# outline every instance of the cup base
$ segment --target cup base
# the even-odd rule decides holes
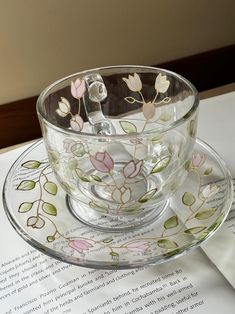
[[[119,232],[135,230],[152,223],[156,221],[163,213],[167,209],[169,205],[169,200],[160,202],[151,210],[146,213],[142,212],[137,214],[110,215],[110,214],[103,213],[79,203],[68,195],[66,195],[66,199],[67,207],[71,214],[75,217],[82,223],[90,227],[103,232]]]

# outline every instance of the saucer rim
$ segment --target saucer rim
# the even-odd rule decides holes
[[[23,239],[35,249],[52,258],[76,266],[95,269],[120,270],[138,268],[153,265],[158,265],[185,255],[189,253],[193,249],[195,249],[206,241],[218,231],[223,224],[230,210],[233,200],[233,188],[232,177],[229,170],[226,165],[225,161],[220,156],[211,146],[204,141],[198,138],[196,138],[195,148],[197,144],[207,150],[219,166],[223,174],[227,184],[227,192],[228,196],[226,200],[227,209],[225,208],[221,211],[224,215],[219,226],[218,226],[207,234],[203,239],[198,239],[196,243],[192,241],[186,245],[178,247],[180,251],[173,255],[165,256],[161,255],[157,255],[158,259],[156,261],[156,255],[151,257],[142,257],[142,262],[138,264],[136,262],[132,264],[127,261],[122,261],[116,265],[111,265],[110,261],[101,261],[97,262],[93,260],[80,260],[79,258],[71,257],[67,260],[65,255],[59,253],[53,249],[45,247],[42,243],[38,242],[22,229],[21,225],[15,220],[10,212],[8,204],[7,205],[6,194],[7,186],[13,173],[25,156],[26,156],[39,145],[43,145],[44,140],[41,138],[24,150],[16,159],[11,166],[5,178],[2,193],[3,207],[7,217],[12,227],[19,235]],[[143,259],[145,260],[143,264]]]

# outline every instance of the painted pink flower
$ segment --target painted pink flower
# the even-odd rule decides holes
[[[74,115],[76,116],[72,116],[74,117],[70,119],[70,125],[73,130],[78,132],[82,130],[84,122],[83,121],[82,117],[78,114]]]
[[[63,142],[63,146],[64,148],[67,153],[70,152],[71,152],[71,148],[76,142],[74,140],[66,138]]]
[[[113,169],[114,165],[114,162],[111,156],[106,152],[100,153],[102,152],[98,152],[98,154],[97,152],[94,158],[94,156],[90,156],[90,160],[95,169],[99,171],[104,172],[104,173],[109,172]]]
[[[136,163],[132,160],[133,161],[128,162],[123,169],[124,176],[127,178],[132,178],[136,177],[139,173],[142,165],[143,163],[143,162],[141,159],[140,161]]]
[[[136,73],[135,72],[133,76],[129,75],[128,78],[127,80],[127,78],[123,78],[123,79],[126,83],[128,87],[131,91],[137,92],[141,90],[142,88],[142,83],[138,74]]]
[[[219,192],[219,187],[215,185],[214,186],[208,185],[203,189],[202,194],[204,198],[209,198],[213,196]]]
[[[192,166],[195,168],[200,167],[205,161],[205,155],[195,154],[197,155],[193,155],[192,160]]]
[[[142,108],[144,117],[148,120],[149,119],[153,118],[155,114],[155,107],[153,103],[149,102],[148,103],[144,103],[143,107]]]
[[[74,83],[72,80],[71,85],[71,93],[74,98],[79,99],[82,97],[85,92],[86,88],[85,81],[83,79],[81,80],[78,78]]]
[[[133,242],[132,242],[124,246],[130,251],[137,252],[145,252],[149,247],[149,243],[146,241],[141,240]]]
[[[68,242],[69,247],[70,247],[79,252],[79,253],[83,253],[83,251],[88,251],[89,249],[90,248],[94,246],[86,240],[82,239],[72,239],[74,240],[69,240],[69,244]]]

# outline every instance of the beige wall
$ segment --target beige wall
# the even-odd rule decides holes
[[[235,43],[235,0],[230,0],[0,0],[0,104],[36,95],[51,82],[64,76],[83,69],[105,65],[124,64],[156,64],[224,46]]]

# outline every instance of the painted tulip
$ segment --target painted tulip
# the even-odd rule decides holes
[[[132,242],[124,246],[130,251],[137,252],[145,252],[149,247],[149,243],[146,241],[139,240],[139,241]]]
[[[205,161],[205,155],[195,154],[197,155],[193,155],[192,160],[192,167],[195,168],[200,167]]]
[[[202,194],[204,198],[209,198],[213,196],[219,192],[219,187],[215,185],[214,186],[208,185],[203,189]]]
[[[111,171],[112,170],[114,166],[114,162],[111,156],[106,152],[99,152],[94,156],[90,156],[90,160],[95,169],[101,172],[102,172],[106,173]]]
[[[143,107],[142,108],[144,117],[148,120],[154,117],[155,113],[155,107],[153,103],[149,102],[148,103],[144,103]]]
[[[83,121],[82,117],[78,114],[77,114],[71,118],[70,121],[70,125],[73,130],[78,132],[82,130],[84,122]]]
[[[57,114],[58,114],[62,117],[63,117],[67,116],[70,112],[71,109],[69,101],[66,98],[62,97],[61,96],[61,101],[58,102],[59,107],[60,108],[56,109]]]
[[[134,76],[129,75],[128,78],[127,80],[127,78],[123,78],[123,79],[126,83],[128,87],[131,91],[137,92],[141,90],[142,88],[142,83],[138,74],[136,73],[134,73]]]
[[[67,153],[70,152],[71,152],[71,148],[76,142],[74,140],[66,138],[63,142],[63,146],[64,148]]]
[[[143,162],[141,159],[140,161],[136,163],[132,160],[133,161],[128,162],[123,169],[124,176],[127,178],[132,178],[136,177],[139,173],[142,165],[143,163]]]
[[[170,83],[169,80],[166,79],[166,75],[161,75],[163,74],[159,73],[155,81],[155,88],[157,92],[161,93],[165,93],[169,87]]]
[[[79,99],[82,97],[85,92],[86,88],[85,81],[83,79],[81,80],[78,78],[74,83],[72,80],[71,85],[71,93],[74,98]]]
[[[92,247],[94,246],[86,240],[82,239],[72,239],[74,240],[69,240],[69,244],[68,242],[69,247],[70,247],[75,250],[79,252],[79,253],[83,253],[83,251],[87,251]]]
[[[112,197],[114,201],[120,204],[124,204],[130,201],[131,197],[131,189],[123,186],[120,188],[115,188],[112,192]]]

